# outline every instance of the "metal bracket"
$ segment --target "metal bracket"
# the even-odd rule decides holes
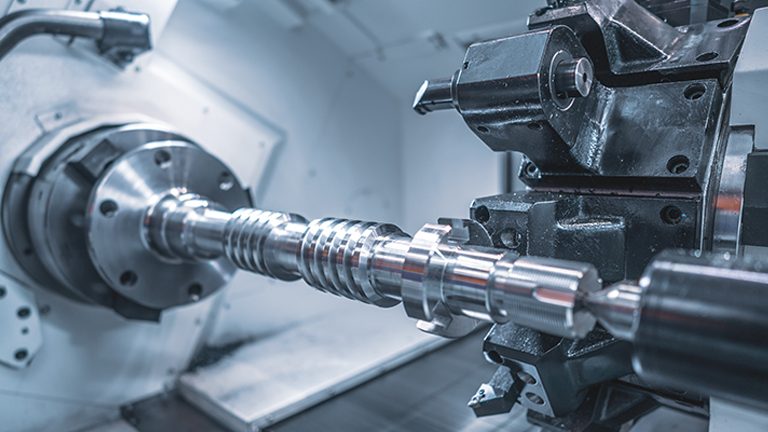
[[[40,321],[33,293],[17,282],[0,273],[0,328],[3,332],[0,336],[0,363],[15,369],[22,369],[29,365],[34,357],[42,346],[42,335]]]

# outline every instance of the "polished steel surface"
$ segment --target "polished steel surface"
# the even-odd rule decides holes
[[[84,12],[49,9],[29,9],[7,15],[0,20],[0,59],[4,56],[21,41],[30,36],[44,33],[77,37],[82,37],[99,41],[102,51],[116,49],[131,53],[131,58],[125,60],[130,61],[133,55],[149,49],[149,16],[142,14],[138,14],[119,11],[97,12]]]
[[[43,136],[17,158],[3,197],[3,231],[16,259],[28,274],[47,288],[77,301],[111,306],[113,302],[108,289],[94,268],[88,256],[85,228],[86,207],[96,173],[107,161],[102,158],[124,152],[153,141],[186,139],[164,125],[136,121],[148,119],[138,116],[110,116],[103,118],[80,122]],[[88,160],[96,163],[86,164],[91,168],[82,170],[73,168]]]
[[[712,250],[741,254],[741,217],[746,175],[747,156],[754,148],[754,130],[750,128],[735,128],[730,130],[727,145],[722,163],[722,171],[715,198],[715,208],[713,217]]]
[[[592,65],[588,58],[582,57],[583,58],[565,60],[555,65],[554,78],[554,88],[556,96],[564,98],[581,97],[585,97],[589,94],[594,77],[594,73]]]
[[[759,256],[737,257],[729,252],[707,255],[673,251],[662,254],[649,265],[639,284],[643,291],[640,310],[633,340],[634,352],[633,366],[640,377],[652,384],[684,389],[764,409],[768,406],[768,344],[768,260]]]
[[[582,305],[583,296],[601,288],[601,282],[595,268],[589,264],[537,257],[522,257],[513,261],[507,256],[496,265],[494,282],[489,297],[489,303],[493,304],[512,322],[544,332],[569,338],[582,338],[595,326],[595,319]]]
[[[441,78],[443,79],[425,80],[417,92],[413,104],[413,109],[420,114],[425,114],[428,112],[453,108],[453,93],[452,89],[454,81],[452,78]]]
[[[230,211],[248,204],[248,196],[226,166],[217,159],[198,147],[181,141],[167,141],[147,144],[126,154],[114,163],[94,187],[87,207],[86,222],[90,257],[99,273],[111,288],[128,298],[144,306],[161,309],[197,301],[216,291],[229,281],[235,268],[227,259],[212,259],[204,262],[188,261],[169,256],[169,252],[184,244],[180,241],[161,245],[152,231],[159,224],[161,230],[175,229],[175,220],[165,220],[167,197],[181,200],[194,199],[187,194],[197,194],[215,200],[217,207]],[[194,210],[202,214],[212,205],[203,201]],[[209,225],[187,224],[207,234]],[[184,218],[179,225],[184,228],[189,219]],[[182,231],[175,234],[183,237],[190,234]]]
[[[214,204],[199,204],[200,211],[190,210],[196,206],[162,204],[154,206],[146,220],[150,240],[146,246],[170,258],[208,260],[225,256],[240,268],[283,280],[301,279],[321,291],[383,307],[393,306],[402,301],[408,315],[421,321],[419,326],[422,330],[448,337],[455,337],[468,333],[481,320],[503,323],[509,321],[565,337],[583,337],[595,325],[595,319],[580,305],[583,295],[601,288],[597,272],[591,265],[544,258],[520,258],[517,254],[465,244],[473,238],[474,224],[447,220],[448,225],[426,224],[412,239],[393,225],[328,218],[308,222],[298,215],[243,208],[231,214],[213,210]],[[135,221],[125,226],[122,232],[129,233]],[[125,270],[115,268],[113,278]],[[102,232],[110,230],[104,226],[94,227]],[[95,261],[101,260],[101,253],[92,255]],[[132,200],[140,207],[141,197]],[[107,197],[103,193],[94,205]]]
[[[588,311],[595,316],[599,323],[619,339],[632,341],[637,330],[638,320],[642,296],[642,288],[628,283],[619,283],[611,286],[603,290],[593,293],[584,299]]]

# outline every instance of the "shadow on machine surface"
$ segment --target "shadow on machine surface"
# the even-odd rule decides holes
[[[465,405],[477,389],[478,384],[493,375],[496,366],[486,362],[481,356],[483,339],[487,331],[483,329],[325,402],[265,429],[264,432],[312,432],[323,431],[346,432],[407,432],[412,431],[499,432],[503,431],[536,432],[540,429],[527,423],[524,409],[517,405],[510,414],[476,418],[472,410]],[[174,393],[143,401],[123,409],[123,418],[140,432],[182,431],[193,432],[227,432]],[[655,413],[640,420],[632,432],[672,430],[683,432],[699,432],[707,430],[707,421],[666,409],[661,409]]]

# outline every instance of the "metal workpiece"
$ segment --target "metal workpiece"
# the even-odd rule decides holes
[[[39,34],[51,34],[85,38],[95,40],[101,53],[120,66],[132,61],[133,57],[151,48],[149,32],[149,15],[119,11],[85,12],[48,9],[29,9],[10,14],[0,19],[0,59],[25,38]]]
[[[582,337],[594,326],[595,319],[581,307],[581,296],[601,288],[597,273],[591,265],[543,258],[525,257],[488,248],[468,245],[479,225],[470,221],[446,220],[447,224],[427,224],[411,238],[393,225],[331,218],[309,222],[296,215],[252,209],[240,209],[231,214],[213,210],[211,205],[194,204],[155,205],[146,218],[150,235],[149,247],[169,256],[206,260],[224,256],[240,268],[283,280],[301,279],[319,290],[383,307],[393,306],[402,301],[408,315],[422,321],[420,328],[446,336],[458,336],[472,329],[478,320],[503,323],[511,321],[549,333],[571,338]]]
[[[620,339],[630,341],[634,339],[637,328],[642,296],[642,287],[629,283],[619,283],[585,297],[584,302],[588,311],[597,319],[599,323],[613,335]]]
[[[638,284],[642,290],[642,299],[633,338],[634,356],[634,370],[647,382],[670,388],[681,388],[762,408],[768,407],[768,346],[768,299],[768,262],[765,257],[753,256],[737,257],[729,253],[704,255],[687,252],[670,251],[660,255],[650,265]]]
[[[42,161],[39,172],[30,172],[23,156],[4,196],[5,233],[19,262],[32,276],[46,286],[76,300],[110,307],[130,318],[157,320],[162,310],[198,301],[224,287],[238,268],[286,281],[301,279],[318,290],[386,308],[402,302],[408,315],[419,320],[420,329],[448,337],[462,336],[473,329],[481,320],[502,323],[510,321],[563,337],[583,337],[596,323],[584,308],[582,298],[602,285],[592,265],[545,258],[521,257],[516,253],[492,248],[492,239],[482,225],[472,220],[446,219],[425,226],[411,237],[392,224],[328,218],[309,221],[298,215],[251,208],[250,196],[227,166],[186,138],[159,126],[133,124],[98,129],[65,141]],[[40,158],[34,147],[28,156]]]
[[[546,333],[574,339],[584,337],[594,327],[595,318],[583,308],[582,301],[586,294],[600,289],[602,285],[595,268],[589,264],[537,257],[521,257],[511,261],[509,253],[494,269],[493,281],[489,289],[489,302],[510,320],[516,324],[535,329]]]

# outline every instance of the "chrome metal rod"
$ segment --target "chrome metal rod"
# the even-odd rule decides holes
[[[97,40],[103,53],[117,47],[121,51],[131,50],[131,56],[149,49],[149,17],[144,14],[138,14],[123,12],[83,12],[47,9],[29,9],[10,14],[0,19],[0,60],[20,42],[28,37],[40,34],[50,34],[80,37]]]
[[[452,90],[454,79],[450,78],[442,78],[444,79],[425,80],[416,95],[413,104],[413,109],[418,113],[422,115],[432,111],[439,110],[449,109],[453,108],[453,95]]]
[[[458,221],[453,225],[426,225],[412,238],[394,225],[329,218],[309,221],[297,215],[246,208],[230,213],[215,210],[215,206],[202,199],[179,200],[172,198],[156,204],[147,214],[146,241],[155,251],[171,258],[186,260],[203,260],[225,256],[240,268],[282,280],[301,279],[319,290],[382,307],[394,306],[402,301],[409,316],[445,329],[463,318],[501,323],[510,321],[564,337],[584,337],[596,321],[581,305],[585,293],[598,290],[601,286],[596,271],[591,265],[538,257],[522,257],[506,251],[465,245],[467,228]]]

